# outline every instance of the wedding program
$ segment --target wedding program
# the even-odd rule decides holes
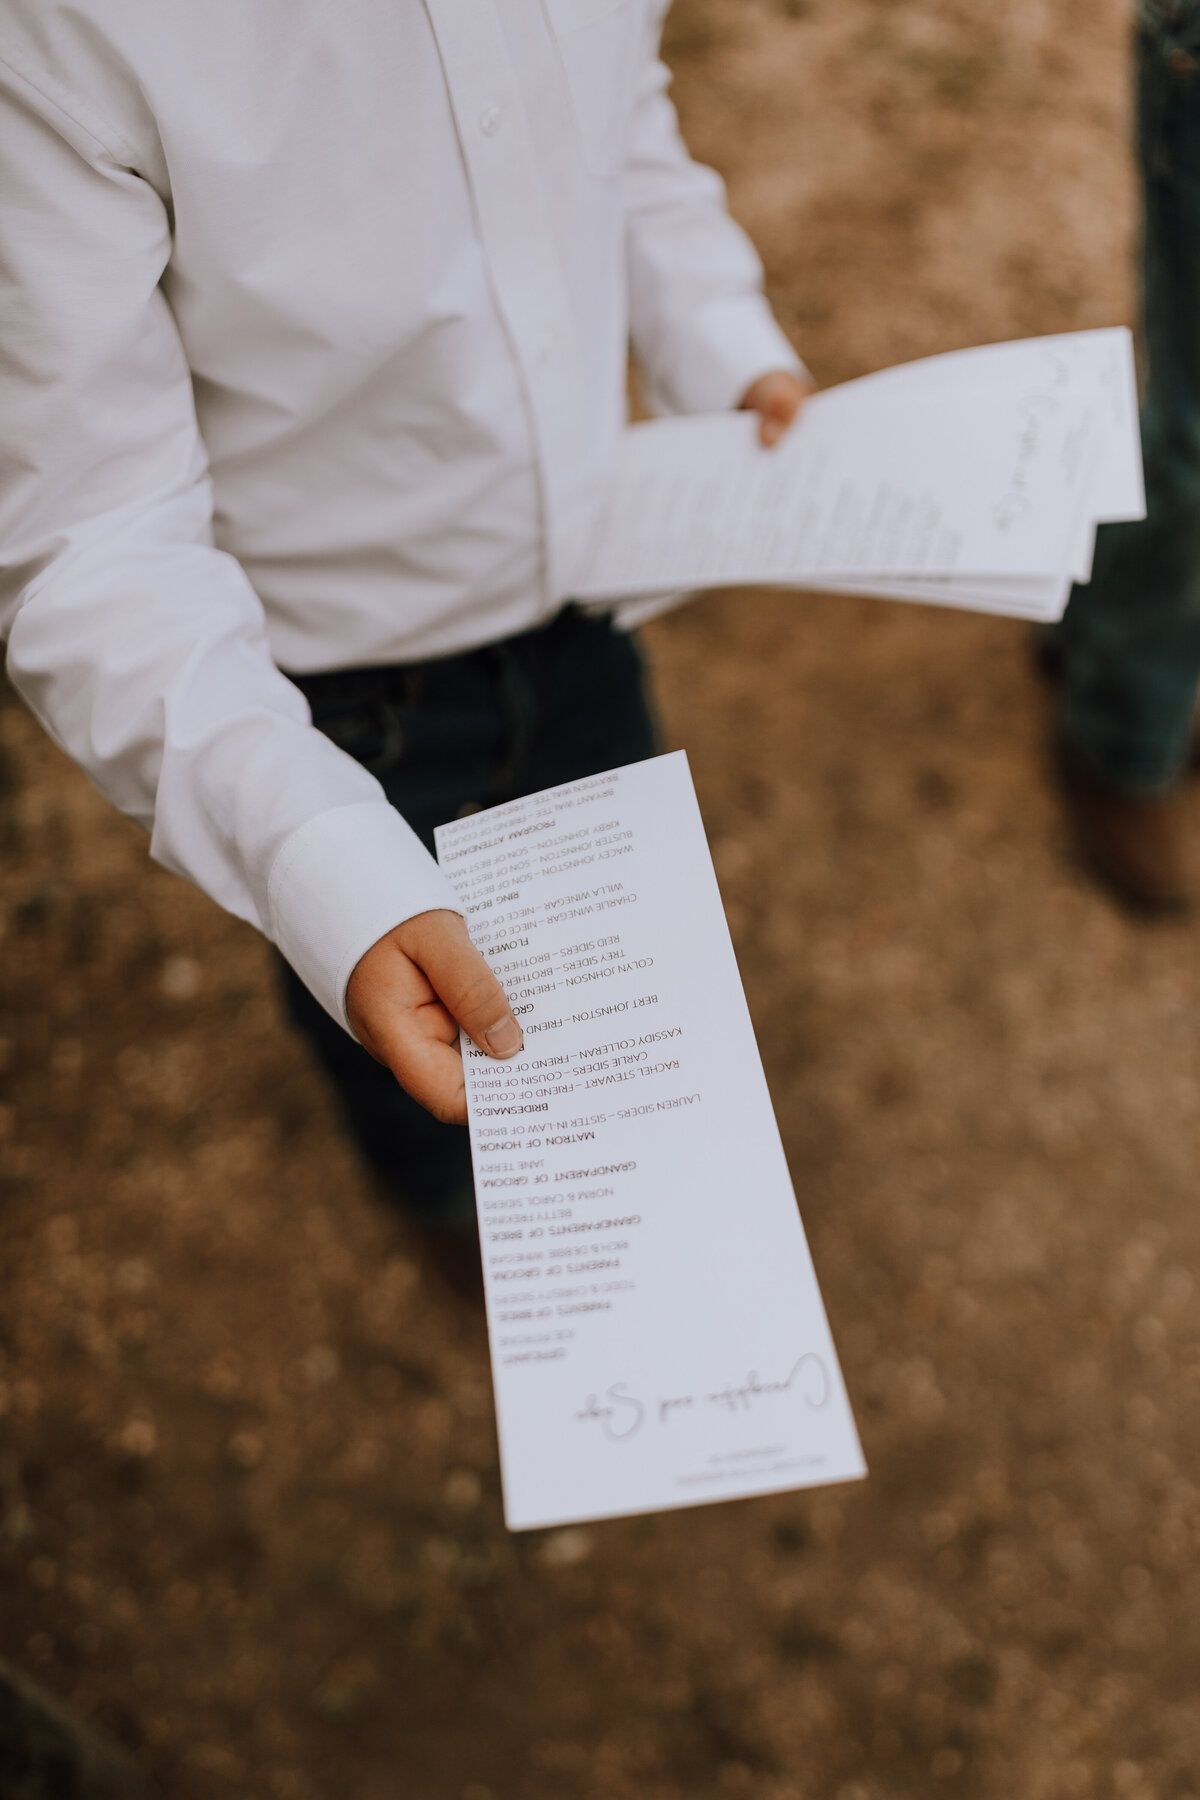
[[[745,413],[669,417],[631,426],[623,436],[611,499],[571,595],[581,600],[627,599],[629,623],[663,609],[673,592],[722,585],[770,584],[874,595],[1045,621],[1060,619],[1075,581],[1089,581],[1098,523],[1144,518],[1145,507],[1132,336],[1120,326],[962,350],[883,370],[813,396],[781,443],[768,453],[758,443],[756,421]]]
[[[866,1473],[756,1046],[686,759],[678,752],[548,791],[439,828],[438,858],[461,896],[473,937],[502,981],[526,1035],[523,1053],[503,1064],[463,1046],[482,1243],[507,1521],[513,1530],[651,1511],[857,1478]]]

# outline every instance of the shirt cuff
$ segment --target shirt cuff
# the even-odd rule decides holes
[[[349,1032],[344,990],[360,957],[398,924],[427,910],[444,909],[463,915],[462,905],[452,886],[408,823],[386,801],[369,801],[322,811],[287,837],[274,860],[268,884],[268,929],[274,943],[321,1004]]]
[[[689,318],[686,327],[677,334],[678,358],[662,380],[663,397],[670,411],[689,413],[721,412],[736,408],[751,385],[763,375],[780,369],[806,374],[805,366],[782,330],[763,296],[757,294],[712,300]]]

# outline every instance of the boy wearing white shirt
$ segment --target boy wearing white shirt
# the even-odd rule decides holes
[[[683,149],[657,48],[666,0],[205,0],[8,0],[0,27],[0,610],[12,681],[48,728],[115,803],[149,829],[152,855],[268,934],[290,966],[290,1002],[339,1087],[361,1144],[393,1188],[432,1226],[462,1223],[472,1206],[458,1029],[501,1058],[520,1049],[520,1030],[429,851],[434,823],[652,752],[637,656],[617,617],[569,606],[599,520],[623,418],[629,341],[661,406],[686,412],[752,406],[769,442],[788,426],[809,382],[763,299],[757,257],[724,210],[721,184]]]

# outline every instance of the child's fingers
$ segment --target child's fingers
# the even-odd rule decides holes
[[[741,403],[743,409],[755,411],[759,418],[759,438],[764,447],[772,447],[779,442],[794,421],[804,401],[813,390],[813,384],[808,377],[789,370],[779,370],[761,377],[748,390]]]
[[[489,1055],[505,1060],[521,1051],[524,1038],[500,983],[470,939],[464,920],[452,912],[429,912],[411,920],[396,932],[402,947],[423,972],[441,1002],[464,1033]]]
[[[414,1015],[393,1035],[386,1064],[407,1093],[443,1123],[464,1125],[467,1121],[463,1064],[457,1043],[446,1043],[440,1037],[421,1033],[419,1017]]]
[[[444,1123],[466,1122],[463,1068],[457,1040],[460,1029],[492,1056],[509,1057],[521,1049],[523,1040],[502,988],[469,937],[464,921],[454,912],[436,911],[420,915],[391,931],[360,959],[347,990],[347,1013],[356,1036],[370,1054],[387,1067],[409,1094]]]

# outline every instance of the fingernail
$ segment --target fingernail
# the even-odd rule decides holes
[[[510,1058],[523,1048],[523,1034],[515,1019],[508,1016],[484,1034],[484,1045],[492,1055],[501,1058]]]

